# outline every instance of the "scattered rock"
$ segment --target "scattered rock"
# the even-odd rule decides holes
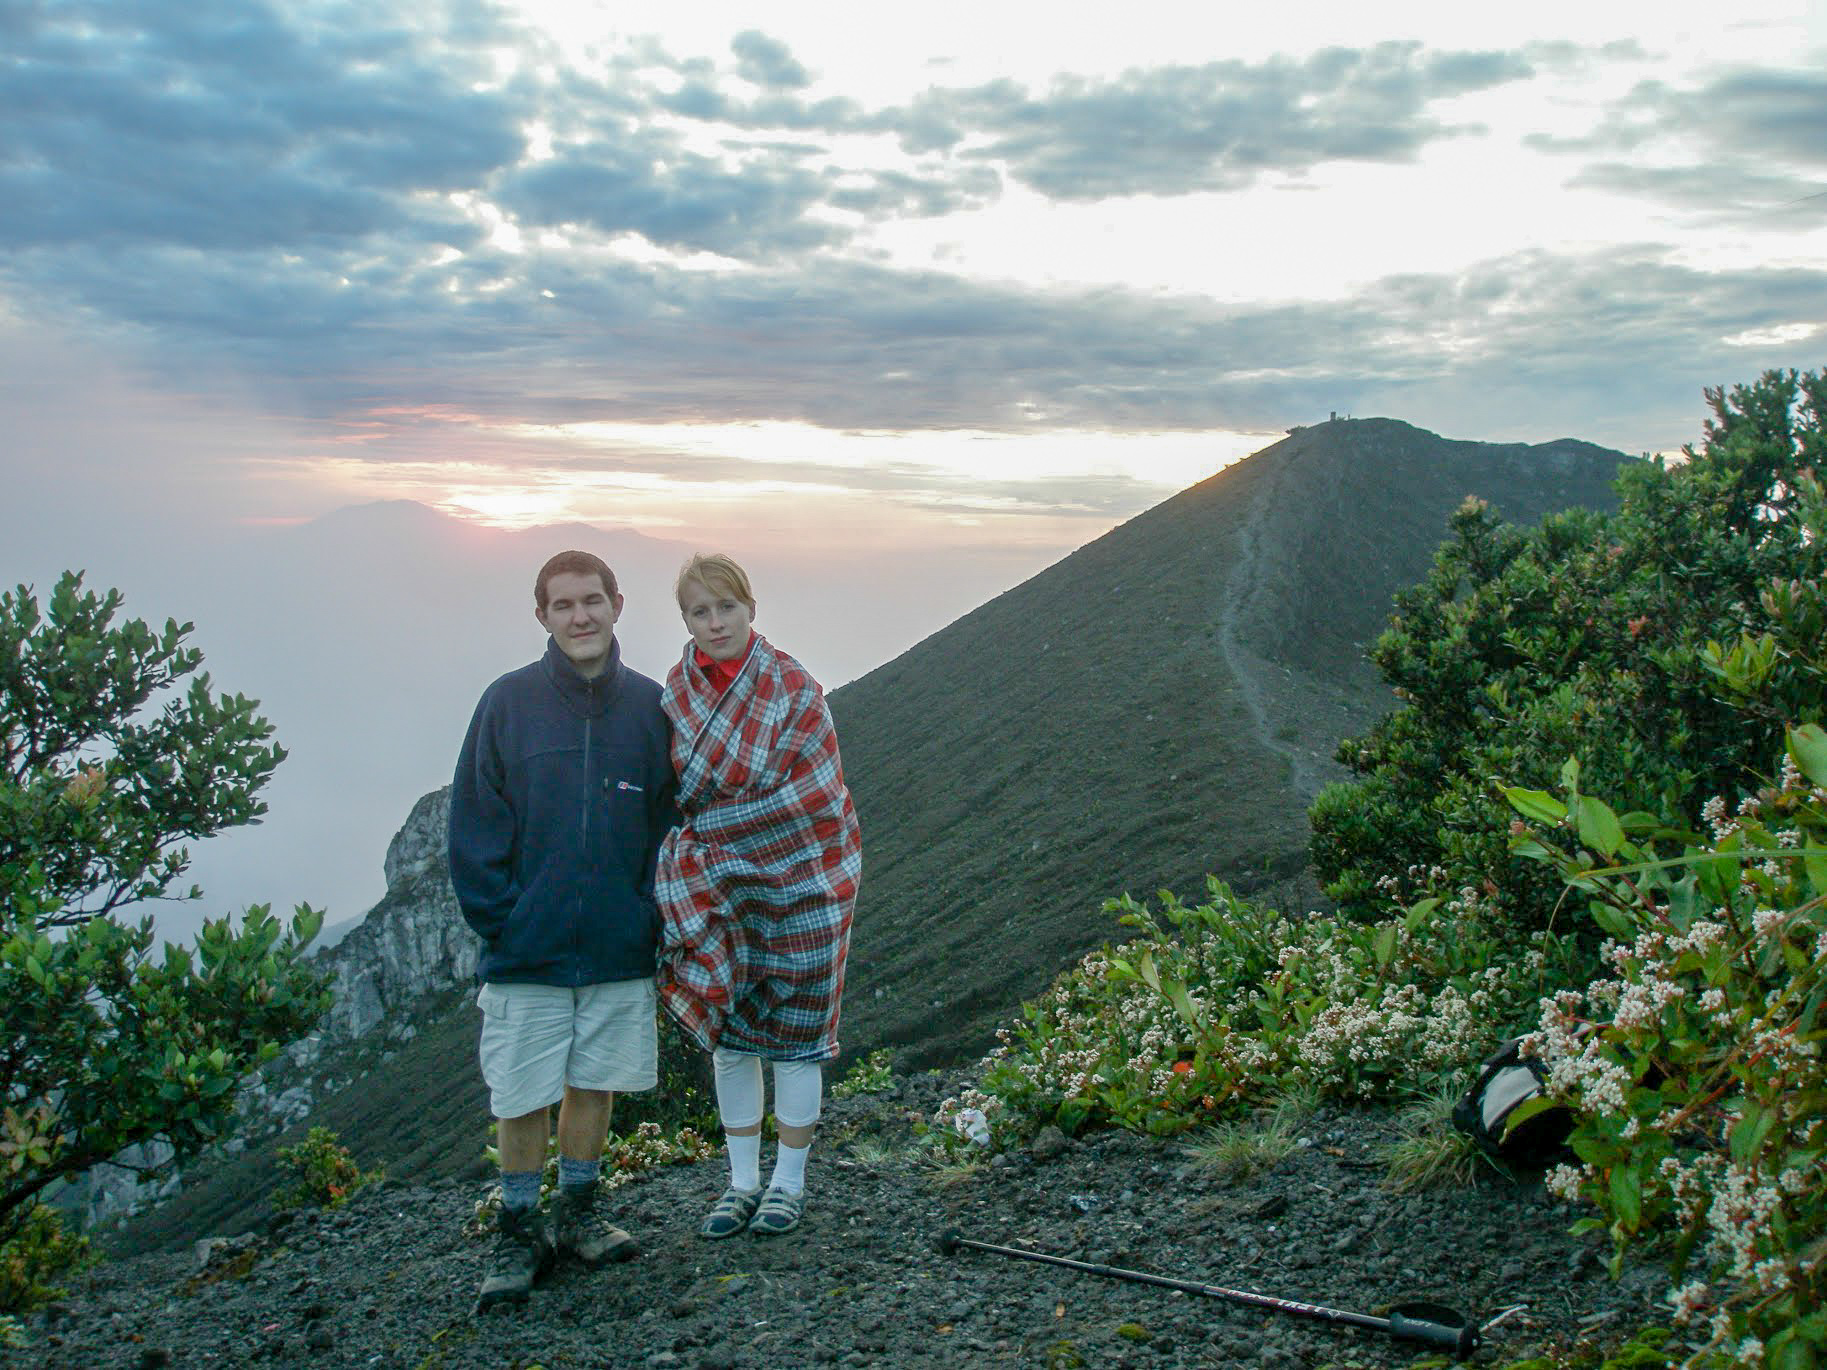
[[[1288,1200],[1285,1194],[1276,1193],[1269,1196],[1257,1204],[1252,1211],[1251,1216],[1259,1220],[1265,1220],[1278,1216],[1287,1211]]]
[[[1048,1126],[1041,1129],[1030,1143],[1028,1147],[1029,1154],[1038,1161],[1050,1161],[1064,1154],[1071,1149],[1072,1143],[1058,1127]]]
[[[526,1304],[480,1320],[468,1317],[487,1262],[488,1244],[463,1235],[478,1186],[460,1182],[354,1195],[342,1221],[294,1222],[282,1242],[237,1238],[259,1263],[246,1278],[217,1278],[183,1298],[200,1258],[197,1247],[105,1263],[68,1280],[69,1294],[33,1328],[37,1341],[7,1363],[38,1367],[184,1364],[415,1365],[434,1353],[453,1368],[539,1363],[727,1370],[772,1365],[1031,1367],[1051,1363],[1147,1370],[1335,1364],[1389,1370],[1414,1362],[1414,1347],[1305,1319],[975,1250],[941,1254],[926,1239],[949,1228],[984,1242],[1374,1314],[1398,1299],[1434,1299],[1477,1319],[1526,1301],[1530,1312],[1492,1329],[1490,1363],[1510,1364],[1586,1337],[1619,1339],[1665,1316],[1661,1267],[1630,1267],[1615,1285],[1592,1265],[1593,1243],[1567,1236],[1568,1213],[1494,1174],[1448,1194],[1394,1195],[1323,1147],[1307,1148],[1235,1185],[1184,1167],[1176,1144],[1127,1134],[1090,1133],[1051,1159],[939,1177],[910,1145],[853,1166],[844,1136],[897,1142],[958,1083],[914,1076],[895,1101],[830,1100],[809,1177],[816,1200],[792,1239],[703,1242],[695,1223],[726,1181],[722,1160],[641,1173],[617,1194],[616,1209],[645,1248],[640,1260],[596,1272],[561,1263]],[[1328,1108],[1307,1127],[1354,1155],[1369,1155],[1397,1134],[1389,1112]]]

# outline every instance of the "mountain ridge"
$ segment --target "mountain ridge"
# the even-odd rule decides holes
[[[902,1068],[963,1061],[989,1045],[994,1031],[1073,960],[1120,931],[1100,909],[1105,898],[1166,888],[1198,895],[1208,873],[1285,907],[1321,901],[1306,865],[1306,807],[1324,782],[1344,773],[1330,757],[1340,738],[1365,728],[1391,701],[1362,651],[1387,616],[1390,594],[1423,575],[1454,507],[1474,494],[1520,523],[1572,504],[1607,504],[1622,455],[1573,440],[1532,446],[1451,441],[1395,420],[1365,419],[1306,427],[1146,511],[830,694],[867,852],[844,1009],[844,1058],[888,1045]],[[402,1178],[479,1175],[485,1101],[473,1064],[475,1028],[466,990],[448,968],[423,985],[410,1035],[356,1038],[347,1064],[316,1060],[311,1110],[288,1124],[332,1126],[365,1165],[384,1164]],[[178,1198],[136,1223],[126,1244],[151,1247],[258,1219],[266,1187],[258,1155],[212,1162]],[[365,1004],[361,970],[333,951],[347,995]],[[380,904],[399,919],[442,896]],[[349,938],[386,948],[386,936]]]

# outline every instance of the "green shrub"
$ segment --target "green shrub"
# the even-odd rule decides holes
[[[1442,1073],[1481,1058],[1504,1033],[1529,1021],[1543,989],[1566,982],[1565,947],[1548,933],[1529,936],[1521,952],[1490,927],[1488,911],[1477,897],[1421,901],[1394,918],[1366,924],[1314,914],[1296,920],[1236,895],[1212,878],[1207,903],[1192,907],[1162,891],[1159,916],[1126,896],[1104,906],[1141,936],[1091,954],[1031,1003],[983,1064],[978,1087],[942,1104],[936,1120],[940,1136],[965,1130],[976,1110],[997,1134],[1024,1134],[1050,1122],[1069,1132],[1093,1122],[1162,1135],[1182,1132],[1293,1091],[1352,1098],[1375,1097],[1430,1083]]]
[[[1811,1367],[1827,1356],[1827,1065],[1822,1060],[1827,994],[1827,733],[1810,723],[1791,732],[1780,778],[1727,813],[1723,801],[1708,805],[1711,834],[1703,840],[1640,814],[1620,816],[1581,789],[1580,769],[1569,762],[1563,799],[1519,788],[1507,797],[1539,829],[1515,834],[1517,852],[1550,866],[1587,899],[1592,916],[1610,937],[1603,953],[1610,977],[1548,999],[1527,1047],[1548,1066],[1550,1091],[1577,1110],[1572,1145],[1579,1161],[1550,1175],[1550,1189],[1600,1210],[1579,1226],[1608,1231],[1617,1256],[1643,1241],[1670,1247],[1677,1324],[1700,1323],[1714,1358],[1748,1366]]]
[[[1566,755],[1581,757],[1591,787],[1620,804],[1696,824],[1705,797],[1738,792],[1780,746],[1783,722],[1818,716],[1824,693],[1821,677],[1770,650],[1781,612],[1827,576],[1827,548],[1802,517],[1807,472],[1827,454],[1827,375],[1770,372],[1754,385],[1706,392],[1714,417],[1683,463],[1642,462],[1621,472],[1617,513],[1568,510],[1526,530],[1504,525],[1476,500],[1459,509],[1427,580],[1396,595],[1394,616],[1370,654],[1402,705],[1337,755],[1359,778],[1324,790],[1310,810],[1312,862],[1331,895],[1357,916],[1375,916],[1420,897],[1468,887],[1484,892],[1507,919],[1524,928],[1548,927],[1562,891],[1552,872],[1513,861],[1506,842],[1507,812],[1489,778],[1548,788]],[[1727,671],[1758,680],[1753,708],[1720,689]]]
[[[832,1087],[833,1098],[846,1098],[864,1094],[879,1094],[889,1089],[893,1082],[892,1049],[882,1048],[855,1062],[845,1076]]]
[[[312,1126],[304,1140],[290,1147],[278,1148],[276,1154],[281,1173],[291,1178],[271,1195],[272,1207],[281,1211],[303,1208],[338,1208],[358,1190],[383,1178],[384,1170],[362,1171],[334,1131],[322,1126]]]
[[[66,1232],[59,1211],[47,1205],[36,1205],[0,1247],[0,1313],[23,1313],[66,1294],[58,1281],[91,1265],[96,1258],[86,1237]]]
[[[43,1190],[139,1143],[164,1140],[178,1162],[226,1135],[237,1082],[309,1028],[329,1003],[324,981],[301,958],[323,915],[302,905],[285,931],[264,905],[250,908],[237,930],[227,918],[205,921],[194,949],[167,945],[156,958],[150,917],[130,926],[116,920],[122,908],[164,895],[189,866],[185,843],[258,818],[266,806],[256,797],[283,756],[252,699],[213,694],[198,651],[183,645],[191,626],[169,622],[159,634],[140,621],[114,622],[122,597],[83,592],[80,575],[64,575],[43,612],[28,586],[0,596],[0,1041],[15,1044],[0,1071],[6,1137],[0,1139],[0,1243],[27,1231]],[[158,705],[159,696],[194,674],[186,691]]]

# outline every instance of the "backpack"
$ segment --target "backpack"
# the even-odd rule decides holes
[[[1543,1097],[1546,1072],[1538,1061],[1521,1056],[1521,1036],[1504,1041],[1484,1064],[1476,1080],[1455,1105],[1451,1118],[1456,1129],[1469,1136],[1488,1155],[1511,1165],[1540,1169],[1567,1160],[1571,1154],[1566,1144],[1574,1122],[1566,1106],[1555,1103],[1531,1113],[1512,1126],[1508,1120],[1527,1102]]]

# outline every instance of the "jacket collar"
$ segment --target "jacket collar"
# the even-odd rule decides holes
[[[542,662],[543,672],[569,708],[583,716],[598,717],[605,713],[621,691],[624,674],[619,638],[612,636],[609,658],[602,673],[593,679],[584,678],[550,636]]]

